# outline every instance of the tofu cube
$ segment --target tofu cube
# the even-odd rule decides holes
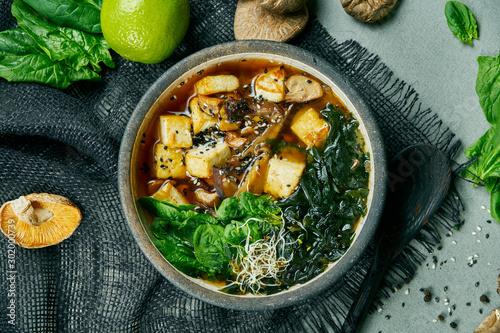
[[[318,148],[323,145],[329,132],[330,128],[329,124],[324,120],[319,112],[313,108],[305,107],[297,112],[292,121],[290,128],[297,136],[302,141],[309,147],[315,144]]]
[[[155,147],[154,162],[155,160],[155,173],[157,178],[165,179],[172,178],[182,179],[187,178],[186,172],[186,168],[183,162],[183,155],[185,150],[178,148],[172,148],[165,146],[161,143],[157,143]]]
[[[209,95],[218,93],[223,92],[230,92],[239,89],[239,81],[237,77],[233,75],[217,75],[215,76],[207,76],[195,83],[196,92],[200,95]]]
[[[166,182],[157,192],[153,194],[153,197],[159,200],[165,201],[167,202],[178,206],[181,205],[189,204],[189,202],[181,192],[177,190],[178,189],[174,186],[173,186],[171,182]]]
[[[268,164],[271,156],[267,153],[263,153],[257,157],[255,161],[244,177],[243,181],[240,185],[236,194],[236,196],[244,192],[248,192],[259,195],[264,191],[264,187],[266,180],[266,176],[268,168]]]
[[[195,135],[200,132],[217,125],[218,121],[216,117],[213,117],[206,113],[202,111],[199,105],[199,97],[193,97],[190,102],[191,118],[193,126],[193,132]]]
[[[269,160],[269,162],[266,180],[263,191],[277,198],[284,198],[290,196],[295,190],[299,183],[299,180],[305,168],[306,164],[305,162],[297,162],[281,159],[274,157]]]
[[[261,97],[266,100],[278,103],[284,100],[285,96],[285,73],[284,69],[275,68],[267,71],[267,73],[260,74],[257,78],[255,82],[255,94],[258,98]]]
[[[177,115],[161,115],[160,118],[160,136],[161,142],[165,145],[169,147],[178,148],[188,148],[192,146],[191,125],[191,120],[189,117]]]
[[[230,157],[231,153],[230,147],[224,143],[218,143],[213,148],[207,147],[202,147],[189,150],[185,157],[186,168],[189,174],[195,177],[204,178],[208,178],[212,176],[213,172],[213,167],[222,165]]]

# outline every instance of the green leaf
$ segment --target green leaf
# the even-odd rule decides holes
[[[66,88],[75,81],[84,80],[98,81],[101,79],[99,75],[86,66],[77,71],[70,66],[61,61],[53,61],[35,42],[28,34],[21,29],[14,29],[0,32],[0,77],[12,82],[33,82],[45,84],[57,88]]]
[[[497,126],[494,126],[489,130],[471,146],[465,151],[467,157],[472,158],[477,156],[479,158],[466,169],[462,172],[462,176],[478,181],[483,181],[488,182],[490,178],[496,178],[500,177],[500,131],[498,131]]]
[[[235,197],[231,197],[223,200],[216,213],[218,219],[225,223],[227,223],[232,220],[236,220],[243,216],[243,210],[239,204],[239,200]]]
[[[22,0],[38,12],[58,25],[77,29],[91,33],[102,33],[100,21],[100,11],[102,4],[102,0],[95,1],[91,0]]]
[[[175,239],[167,235],[165,239],[157,239],[154,237],[152,237],[152,241],[168,262],[178,269],[182,272],[188,275],[193,277],[197,277],[200,271],[206,271],[206,269],[196,258],[193,251],[189,250],[182,246],[180,246],[176,243]]]
[[[224,229],[221,225],[203,224],[198,227],[195,231],[193,241],[196,259],[205,266],[212,275],[218,274],[227,275],[229,272],[229,250],[224,238]]]
[[[191,210],[181,210],[176,206],[167,202],[156,199],[152,197],[142,197],[138,199],[138,203],[141,205],[156,217],[166,218],[171,221],[184,221],[198,214]]]
[[[477,58],[479,68],[476,83],[476,92],[479,98],[480,104],[487,120],[492,125],[496,124],[500,114],[500,56],[495,58],[486,56],[481,56]]]
[[[227,243],[236,246],[242,246],[249,234],[250,236],[250,244],[263,237],[259,227],[258,223],[252,222],[245,223],[237,221],[232,221],[231,224],[226,225],[224,232],[224,237]]]
[[[21,0],[14,0],[12,7],[12,15],[18,19],[18,25],[26,31],[46,54],[54,61],[63,61],[74,69],[79,70],[90,64],[95,71],[101,71],[100,63],[102,62],[109,67],[114,67],[114,63],[108,50],[110,47],[102,36],[93,35],[79,30],[65,27],[60,27],[45,19],[29,6]]]
[[[451,31],[460,41],[465,42],[472,45],[472,39],[478,39],[478,35],[477,24],[476,20],[473,14],[467,6],[462,3],[458,1],[448,1],[445,6],[445,14],[447,21],[448,26]]]

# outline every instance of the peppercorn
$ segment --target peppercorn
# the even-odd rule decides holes
[[[480,301],[484,303],[489,303],[490,299],[489,301],[489,298],[485,295],[484,294],[480,296]]]
[[[459,326],[454,322],[451,322],[450,325],[450,327],[455,329],[456,328]]]

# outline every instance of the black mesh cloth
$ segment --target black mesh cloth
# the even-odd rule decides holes
[[[134,63],[114,55],[118,68],[104,71],[102,82],[80,82],[63,91],[36,84],[7,82],[0,78],[0,203],[29,193],[46,192],[65,196],[82,209],[83,220],[73,236],[56,246],[33,250],[15,247],[15,270],[8,266],[7,237],[0,236],[0,332],[299,332],[338,331],[354,293],[359,285],[369,258],[368,254],[343,280],[319,297],[299,305],[274,311],[252,313],[226,310],[195,299],[170,284],[150,264],[139,249],[128,230],[120,205],[116,183],[118,147],[127,121],[139,99],[152,83],[172,65],[194,52],[212,45],[233,40],[233,17],[236,5],[234,0],[191,0],[191,25],[187,36],[171,58],[157,65]],[[317,21],[311,20],[305,31],[291,42],[322,57],[351,79],[374,112],[385,138],[389,158],[410,144],[418,142],[433,143],[452,157],[460,144],[431,111],[422,107],[414,90],[394,77],[384,64],[354,41],[337,43]],[[394,264],[382,290],[387,295],[387,290],[410,279],[415,269],[447,228],[459,223],[460,201],[449,197],[439,212],[419,237]],[[10,13],[11,0],[0,0],[0,30],[15,28],[15,22]],[[8,324],[8,306],[11,298],[6,296],[13,280],[15,288],[15,325]]]

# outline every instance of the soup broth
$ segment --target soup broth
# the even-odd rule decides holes
[[[369,156],[364,150],[364,141],[355,118],[329,86],[313,76],[289,65],[262,59],[244,59],[224,63],[199,72],[176,87],[171,93],[162,95],[155,105],[153,120],[142,135],[138,163],[139,202],[151,213],[151,227],[155,244],[169,262],[185,274],[207,280],[222,287],[221,291],[237,294],[272,294],[312,279],[341,257],[352,241],[357,223],[366,212],[369,172]]]

